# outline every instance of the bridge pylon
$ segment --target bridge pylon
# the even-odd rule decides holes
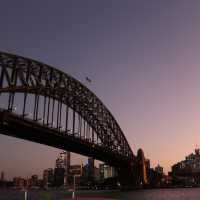
[[[136,182],[137,184],[136,177],[135,169],[135,165],[133,162],[128,166],[124,166],[120,168],[119,167],[118,174],[120,185],[121,190],[123,191],[135,189],[137,187]]]
[[[148,183],[147,171],[146,160],[142,149],[139,149],[137,153],[137,155],[133,160],[129,162],[129,165],[121,167],[118,172],[119,179],[121,186],[121,190],[128,190],[144,188]]]

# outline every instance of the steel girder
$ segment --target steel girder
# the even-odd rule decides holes
[[[20,93],[28,93],[40,95],[54,99],[63,103],[68,106],[80,115],[89,125],[96,133],[105,147],[111,151],[116,151],[123,157],[131,160],[135,157],[120,127],[110,112],[97,96],[86,87],[77,80],[65,73],[59,70],[47,65],[37,61],[19,56],[6,53],[0,52],[0,93],[13,93],[11,94]]]

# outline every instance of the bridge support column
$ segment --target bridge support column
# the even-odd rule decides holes
[[[121,186],[122,190],[126,190],[143,188],[148,184],[147,171],[146,160],[142,149],[139,149],[137,155],[135,159],[128,164],[130,165],[121,167],[120,168],[118,172],[119,179]]]
[[[122,167],[118,170],[118,174],[119,180],[121,186],[121,190],[132,190],[136,188],[137,188],[137,182],[136,178],[137,180],[136,174],[134,168],[136,167],[132,166],[128,166],[130,167]]]

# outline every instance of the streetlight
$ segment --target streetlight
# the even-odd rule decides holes
[[[17,107],[15,106],[13,106],[12,111],[15,112],[17,111]]]
[[[76,193],[75,195],[76,189],[76,177],[80,177],[80,175],[74,175],[74,184],[72,196],[72,199],[75,199],[76,197]]]
[[[24,200],[27,200],[27,190],[25,188],[24,195]]]

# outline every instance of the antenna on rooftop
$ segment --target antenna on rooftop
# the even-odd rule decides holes
[[[197,143],[195,149],[195,154],[198,155],[200,155],[200,148],[199,150]]]

